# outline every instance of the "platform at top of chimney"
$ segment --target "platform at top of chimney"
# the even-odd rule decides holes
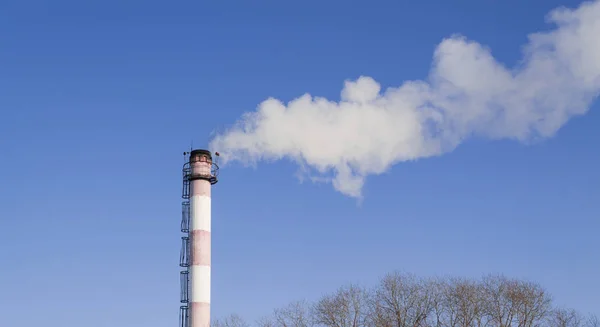
[[[210,151],[202,149],[198,149],[190,151],[189,162],[190,168],[188,176],[189,180],[197,180],[199,179],[208,181],[212,184],[216,184],[218,180],[218,176],[219,168],[217,164],[212,159],[212,155]]]

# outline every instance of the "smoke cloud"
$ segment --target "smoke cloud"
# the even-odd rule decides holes
[[[405,81],[402,85],[383,90],[375,80],[365,76],[345,82],[338,102],[306,94],[286,104],[271,97],[260,104],[256,111],[247,113],[230,129],[212,139],[210,147],[222,153],[224,161],[241,161],[253,164],[263,160],[289,159],[298,163],[302,171],[314,180],[331,182],[336,190],[348,196],[359,198],[367,176],[384,172],[396,163],[439,155],[452,151],[466,138],[474,136],[528,142],[550,137],[572,117],[585,113],[600,92],[600,0],[584,3],[576,9],[558,8],[549,13],[546,19],[556,27],[551,31],[531,34],[523,50],[523,58],[516,67],[509,69],[495,59],[487,48],[458,34],[443,40],[436,48],[429,76],[425,81]]]

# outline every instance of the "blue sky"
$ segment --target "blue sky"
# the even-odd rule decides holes
[[[271,95],[287,101],[307,92],[337,100],[344,80],[369,74],[385,87],[400,85],[404,80],[427,78],[435,46],[444,38],[458,32],[491,48],[496,59],[512,67],[519,59],[528,33],[550,28],[543,20],[547,12],[560,5],[575,6],[580,2],[567,0],[495,1],[369,1],[237,2],[200,4],[196,2],[122,1],[90,2],[86,1],[4,1],[0,6],[0,218],[0,326],[66,326],[84,323],[88,326],[165,326],[177,324],[179,292],[180,201],[182,152],[191,146],[205,147],[214,130],[222,130]],[[573,119],[552,138],[531,147],[511,141],[471,140],[445,156],[397,165],[386,174],[368,178],[361,207],[326,184],[299,183],[294,174],[298,167],[286,161],[262,164],[253,169],[234,164],[224,168],[213,192],[213,317],[236,312],[252,320],[296,299],[315,299],[347,282],[374,283],[385,273],[398,269],[426,276],[450,274],[471,277],[496,272],[540,282],[554,295],[557,304],[599,314],[600,263],[597,259],[600,201],[600,153],[594,149],[599,137],[600,109],[596,103],[587,115]]]

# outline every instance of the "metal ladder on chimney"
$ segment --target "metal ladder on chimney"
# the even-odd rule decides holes
[[[181,232],[185,234],[181,239],[180,262],[180,267],[185,269],[180,272],[180,285],[181,289],[180,294],[180,302],[182,305],[180,306],[179,323],[179,327],[190,327],[189,310],[189,287],[190,251],[190,178],[191,170],[188,162],[185,163],[182,170],[183,175],[182,204]]]

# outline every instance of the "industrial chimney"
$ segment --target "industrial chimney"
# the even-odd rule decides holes
[[[181,301],[182,305],[180,309],[180,327],[210,327],[211,269],[211,185],[217,184],[218,165],[214,162],[210,151],[204,150],[194,150],[184,153],[186,160],[183,169],[183,194],[181,231],[185,234],[182,238],[182,246],[180,258],[180,266],[186,268],[181,274]]]

